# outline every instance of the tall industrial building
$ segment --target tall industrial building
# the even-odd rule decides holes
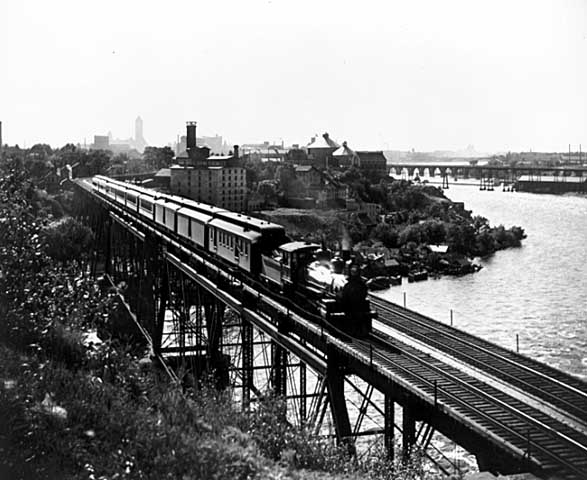
[[[233,211],[244,211],[246,207],[246,171],[240,160],[238,146],[234,146],[233,155],[216,155],[210,156],[210,149],[206,146],[198,147],[196,143],[196,122],[187,122],[186,154],[176,157],[177,164],[170,166],[170,188],[171,192],[205,203],[213,205]]]

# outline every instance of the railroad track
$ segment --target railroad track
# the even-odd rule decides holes
[[[518,399],[430,356],[398,341],[383,332],[374,332],[369,342],[357,341],[352,342],[362,354],[372,356],[374,362],[400,376],[437,401],[439,406],[448,408],[474,423],[498,444],[507,443],[520,453],[521,466],[526,461],[530,470],[540,469],[544,472],[561,475],[566,479],[583,480],[587,478],[587,437],[581,433]]]
[[[507,383],[516,389],[547,403],[565,414],[587,426],[587,383],[549,366],[513,352],[417,313],[375,298],[371,296],[370,301],[379,313],[380,322],[453,357],[499,380]]]

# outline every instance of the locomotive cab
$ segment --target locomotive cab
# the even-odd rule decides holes
[[[284,289],[288,287],[301,285],[305,280],[305,267],[314,259],[314,253],[320,246],[316,244],[296,241],[286,243],[280,246],[271,256],[267,255],[263,255],[262,259],[263,265],[263,277],[272,282],[278,284]]]

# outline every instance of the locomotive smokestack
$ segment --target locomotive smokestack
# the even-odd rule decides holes
[[[351,251],[352,241],[349,234],[347,229],[343,226],[343,235],[341,243],[342,256],[343,260],[348,261],[351,257]]]
[[[192,158],[195,153],[196,149],[196,127],[197,123],[195,121],[186,122],[187,137],[186,138],[186,149],[189,157]]]

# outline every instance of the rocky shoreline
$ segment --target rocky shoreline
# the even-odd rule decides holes
[[[474,215],[466,209],[463,203],[450,201],[437,187],[416,185],[402,181],[395,181],[379,188],[385,188],[387,192],[376,216],[370,216],[361,212],[341,210],[308,210],[285,208],[263,211],[262,215],[269,220],[284,225],[292,239],[321,243],[335,252],[351,249],[353,255],[362,265],[363,276],[368,279],[385,276],[390,278],[390,284],[397,283],[397,277],[407,277],[409,281],[419,281],[427,278],[447,275],[456,276],[474,273],[482,268],[474,259],[489,256],[498,250],[521,246],[521,242],[526,236],[522,227],[491,226],[486,218]]]

